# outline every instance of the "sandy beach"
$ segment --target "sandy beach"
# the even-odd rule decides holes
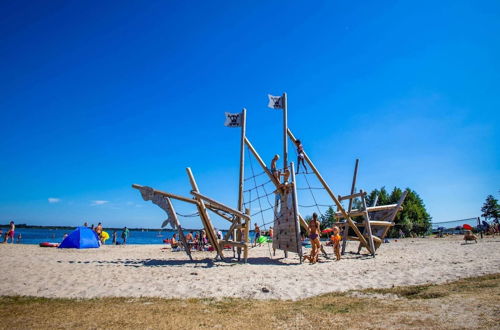
[[[190,261],[184,252],[172,252],[159,245],[104,246],[98,249],[83,250],[44,248],[32,245],[0,245],[0,263],[2,267],[0,274],[0,295],[11,295],[70,298],[119,297],[207,298],[232,297],[263,299],[287,299],[295,300],[330,292],[372,288],[388,288],[393,286],[441,283],[464,278],[500,272],[500,237],[486,238],[476,243],[463,244],[460,236],[440,239],[432,238],[404,239],[385,244],[379,249],[376,258],[350,253],[358,247],[353,241],[348,244],[348,254],[339,262],[322,258],[320,263],[311,266],[308,262],[300,265],[295,254],[284,260],[282,251],[277,251],[276,257],[270,258],[270,248],[266,245],[252,249],[248,264],[213,261],[215,254],[206,252],[193,252],[194,261]],[[232,251],[226,251],[226,257],[232,257]],[[331,247],[325,247],[331,256]]]

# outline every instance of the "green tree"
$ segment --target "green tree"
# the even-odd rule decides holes
[[[418,234],[423,234],[429,231],[431,227],[431,218],[425,207],[424,202],[416,192],[406,187],[407,195],[403,204],[403,210],[398,213],[395,219],[396,226],[391,229],[388,236],[395,237],[398,235],[400,229],[407,235],[411,232]],[[378,196],[377,205],[382,205],[397,204],[404,191],[396,186],[389,195],[383,186],[380,190],[375,189],[367,195],[367,203],[370,207]]]
[[[332,206],[329,206],[328,208],[321,218],[321,227],[324,228],[329,228],[332,226],[336,219],[335,218],[335,212]]]
[[[493,197],[492,195],[488,195],[484,204],[482,208],[481,207],[482,215],[482,216],[488,220],[491,219],[495,219],[497,222],[500,217],[500,207],[498,203],[498,200]]]

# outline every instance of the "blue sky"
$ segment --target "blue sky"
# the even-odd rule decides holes
[[[498,197],[500,177],[499,125],[500,89],[500,3],[496,1],[338,1],[314,2],[256,1],[249,2],[125,1],[120,2],[76,1],[16,1],[0,3],[0,126],[0,221],[47,225],[72,225],[102,222],[107,226],[158,227],[165,217],[159,208],[143,201],[131,184],[137,183],[188,196],[190,188],[184,167],[191,166],[202,193],[236,207],[239,130],[223,127],[224,112],[238,112],[243,106],[248,109],[248,136],[267,162],[281,149],[281,112],[267,108],[267,94],[289,93],[289,124],[337,195],[348,193],[355,159],[360,157],[359,188],[370,190],[376,188],[410,187],[420,194],[435,222],[480,216],[480,207],[489,193]],[[198,219],[180,218],[186,227],[202,227]],[[193,213],[193,207],[175,203],[178,213]],[[329,203],[325,195],[318,191],[317,201]],[[227,227],[226,223],[212,216],[216,226]],[[302,194],[301,201],[308,205],[312,197]]]

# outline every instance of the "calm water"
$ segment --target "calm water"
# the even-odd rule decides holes
[[[30,229],[16,228],[15,235],[15,241],[17,244],[17,238],[19,234],[23,235],[20,243],[27,244],[38,244],[42,242],[51,242],[60,243],[63,239],[64,234],[70,234],[73,230],[51,229]],[[129,236],[127,240],[127,244],[164,244],[163,239],[170,239],[176,231],[172,230],[164,230],[160,233],[157,231],[129,231]],[[112,240],[113,230],[109,230],[103,229],[110,235],[110,239],[106,241],[106,244],[111,244]],[[122,242],[121,235],[121,230],[117,231],[118,237],[118,242]],[[7,232],[8,228],[2,226],[3,234]],[[250,232],[251,240],[254,236],[254,232]],[[226,231],[221,232],[225,235]],[[188,230],[183,233],[187,234]],[[3,238],[0,241],[3,241]]]

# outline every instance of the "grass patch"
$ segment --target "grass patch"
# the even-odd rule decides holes
[[[37,329],[70,328],[105,328],[113,329],[136,328],[162,328],[173,327],[181,329],[218,327],[223,328],[260,329],[303,328],[383,328],[387,327],[428,328],[464,328],[466,324],[476,328],[493,328],[500,323],[499,312],[500,274],[457,281],[440,285],[429,285],[365,290],[361,292],[370,293],[395,294],[406,299],[399,300],[364,298],[353,297],[347,294],[332,293],[297,301],[280,301],[276,300],[262,301],[243,299],[185,299],[133,298],[71,299],[53,299],[30,297],[0,297],[0,313],[2,320],[0,328]],[[460,318],[452,312],[461,309]]]

